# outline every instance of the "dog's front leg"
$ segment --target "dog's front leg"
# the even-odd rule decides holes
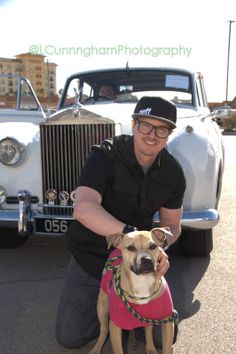
[[[109,325],[110,337],[112,345],[113,350],[113,354],[123,354],[122,343],[122,330],[118,327],[116,325],[113,321],[110,320]]]
[[[101,289],[100,288],[97,304],[97,313],[100,324],[100,334],[96,344],[92,350],[89,354],[100,354],[105,341],[108,334],[108,310],[109,312],[108,298],[107,294]]]
[[[153,339],[153,326],[147,326],[149,327],[145,327],[146,346],[146,353],[149,354],[154,354],[158,353],[155,347]]]
[[[171,354],[172,352],[172,348],[174,333],[174,323],[170,321],[166,323],[163,323],[162,326],[162,350],[163,354]]]

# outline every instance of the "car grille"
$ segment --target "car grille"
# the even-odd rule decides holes
[[[115,125],[112,123],[104,123],[100,124],[90,124],[50,125],[40,125],[41,147],[42,162],[43,184],[43,202],[45,205],[48,201],[46,200],[45,193],[49,188],[55,189],[58,193],[61,191],[66,191],[70,194],[76,187],[82,167],[90,151],[92,145],[99,144],[105,139],[112,137],[115,133]],[[55,204],[60,204],[58,198],[56,199]],[[70,199],[68,205],[73,205],[73,203]]]

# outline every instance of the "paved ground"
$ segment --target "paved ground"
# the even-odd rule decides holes
[[[235,234],[236,224],[236,136],[225,136],[226,146],[226,170],[220,208],[221,214],[221,222],[216,228],[214,234],[214,250],[209,258],[183,258],[177,251],[170,255],[171,267],[167,276],[172,292],[175,304],[180,314],[180,331],[177,343],[174,348],[174,354],[209,354],[234,353],[236,346],[236,331],[235,327],[236,309],[235,303],[236,285],[236,246]],[[0,250],[0,354],[87,354],[93,343],[83,348],[72,350],[65,349],[57,345],[54,334],[54,324],[58,298],[69,257],[64,239],[35,238],[30,240],[22,247],[15,250]],[[143,344],[136,341],[131,333],[130,346],[130,354],[138,354],[145,353]],[[104,354],[111,354],[111,350],[109,340],[104,350]]]

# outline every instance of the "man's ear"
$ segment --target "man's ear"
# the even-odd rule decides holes
[[[163,242],[163,241],[166,237],[167,236],[173,237],[172,236],[174,235],[171,232],[169,227],[160,227],[156,228],[153,228],[151,231],[152,234],[158,241]]]
[[[106,238],[108,245],[108,249],[112,246],[114,246],[116,248],[120,248],[120,245],[121,241],[123,238],[125,234],[121,233],[116,233],[118,234],[113,234],[106,237]]]
[[[135,118],[134,120],[133,118],[131,122],[132,134],[134,129],[136,122]]]

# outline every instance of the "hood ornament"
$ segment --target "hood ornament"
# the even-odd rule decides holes
[[[73,106],[72,108],[73,112],[74,119],[75,118],[79,118],[80,113],[79,111],[81,107],[81,104],[78,102],[76,102]]]

